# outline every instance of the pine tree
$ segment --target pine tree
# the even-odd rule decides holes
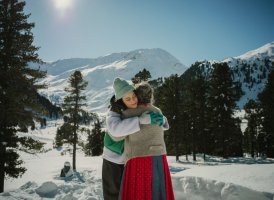
[[[70,136],[71,140],[72,141],[68,141],[73,145],[73,169],[76,170],[76,146],[78,142],[78,136],[79,126],[81,123],[81,116],[85,111],[82,107],[87,105],[83,102],[86,100],[86,96],[81,95],[81,93],[86,87],[88,83],[84,81],[82,75],[80,71],[75,71],[70,77],[69,82],[70,86],[64,90],[70,94],[64,98],[64,102],[62,106],[64,115],[66,115],[68,121],[64,123],[69,123],[71,127],[71,132],[67,134],[73,134]]]
[[[52,119],[52,118],[57,119],[61,116],[62,116],[62,112],[61,108],[57,106],[52,104],[47,98],[39,94],[37,94],[37,98],[38,98],[40,103],[43,107],[46,112],[44,113],[43,114],[43,115],[48,117]]]
[[[33,22],[28,24],[27,20],[31,14],[25,15],[23,11],[25,5],[25,1],[9,0],[1,0],[0,3],[0,84],[0,156],[0,192],[4,192],[4,177],[11,177],[16,178],[21,175],[27,170],[21,166],[22,163],[16,150],[22,148],[29,150],[41,146],[39,143],[27,137],[19,137],[15,134],[18,132],[27,132],[30,125],[34,129],[34,119],[38,118],[37,114],[41,107],[39,105],[37,98],[37,90],[45,87],[45,86],[37,83],[38,79],[45,77],[45,72],[38,70],[29,68],[27,63],[41,63],[37,53],[38,48],[33,45],[33,35],[31,30],[34,26]]]
[[[103,145],[104,135],[104,131],[102,131],[102,126],[100,121],[98,117],[98,115],[94,123],[94,127],[91,132],[92,133],[88,133],[88,142],[85,146],[85,149],[86,155],[93,156],[98,156],[102,154],[103,152]]]
[[[68,143],[73,144],[73,128],[71,124],[67,122],[65,122],[61,127],[57,129],[57,131],[55,139],[55,146],[57,147],[61,147],[64,143]]]
[[[157,91],[157,87],[158,89],[163,83],[163,78],[162,77],[152,80],[148,81],[148,82],[154,90],[156,94]]]
[[[263,137],[266,142],[265,150],[265,154],[269,157],[274,157],[274,107],[274,70],[272,70],[269,75],[267,83],[265,89],[258,95],[263,111],[262,110],[263,120],[262,124],[263,126],[263,130],[265,134],[265,136]],[[274,65],[274,63],[271,64]]]
[[[184,93],[185,111],[188,117],[184,119],[190,125],[188,130],[191,136],[190,144],[192,148],[191,148],[193,155],[193,160],[196,161],[196,152],[206,152],[207,141],[206,137],[206,125],[205,121],[206,115],[206,95],[207,85],[205,79],[199,70],[193,78],[188,83],[184,84],[185,88]]]
[[[260,109],[259,104],[255,101],[251,99],[245,104],[244,108],[246,115],[245,113],[245,118],[248,120],[247,127],[244,133],[244,145],[246,152],[249,152],[254,159],[255,153],[257,154],[259,152],[258,147],[258,137],[261,131],[261,124]]]
[[[179,159],[180,151],[180,147],[182,143],[183,137],[181,125],[183,125],[180,123],[181,117],[180,106],[181,100],[181,87],[180,80],[177,74],[175,75],[171,75],[170,77],[166,78],[165,79],[164,83],[159,87],[155,93],[155,105],[161,107],[162,111],[167,118],[171,128],[165,133],[165,138],[167,149],[170,154],[175,154],[177,160]]]
[[[181,112],[185,115],[182,119],[181,123],[186,125],[187,128],[184,141],[189,146],[189,150],[193,153],[193,160],[196,160],[196,152],[204,153],[204,160],[205,158],[205,153],[210,153],[210,136],[208,130],[206,121],[208,120],[207,100],[208,86],[208,76],[205,69],[207,62],[195,62],[189,69],[185,71],[183,75],[181,76],[183,88],[182,93],[182,98],[183,106]]]
[[[210,82],[209,83],[209,96],[210,122],[210,126],[211,132],[214,137],[214,154],[225,157],[232,156],[240,156],[242,153],[242,141],[239,120],[233,117],[234,112],[236,108],[236,102],[239,98],[239,94],[237,91],[237,84],[233,83],[232,74],[231,70],[226,63],[217,63],[213,65],[213,70]]]
[[[149,80],[151,77],[151,75],[149,71],[144,68],[142,71],[140,71],[131,79],[134,85],[135,85],[143,81],[149,81]]]

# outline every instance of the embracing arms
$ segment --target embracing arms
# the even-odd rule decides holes
[[[106,121],[106,123],[107,129],[112,136],[117,137],[124,137],[126,136],[137,132],[140,131],[139,120],[138,116],[125,119],[122,119],[120,114],[110,111],[107,116]]]
[[[146,124],[157,125],[162,126],[164,130],[168,130],[169,129],[169,125],[166,117],[162,115],[161,111],[159,109],[153,110],[149,110],[142,108],[139,108],[135,109],[128,109],[123,112],[123,116],[115,112],[109,111],[109,112],[106,119],[106,123],[107,129],[110,134],[113,138],[114,140],[118,141],[123,139],[127,136],[135,133],[139,131],[140,131],[140,124]]]

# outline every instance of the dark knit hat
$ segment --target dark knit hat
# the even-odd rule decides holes
[[[115,93],[115,99],[118,100],[122,98],[124,96],[129,92],[134,91],[134,87],[131,85],[125,80],[121,78],[117,77],[114,81],[113,86]]]
[[[143,82],[139,84],[136,87],[135,93],[136,93],[138,100],[139,103],[150,103],[152,102],[153,94],[153,89],[147,82]]]

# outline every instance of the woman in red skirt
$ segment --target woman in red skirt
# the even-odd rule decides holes
[[[161,156],[154,156],[138,157],[130,159],[126,164],[122,181],[122,187],[120,193],[120,199],[125,200],[147,200],[151,199],[160,200],[158,199],[165,200],[173,200],[174,198],[170,173],[167,162],[166,155]]]
[[[123,118],[127,118],[139,116],[140,126],[140,131],[125,137],[124,153],[126,161],[126,163],[122,180],[119,199],[124,200],[147,200],[151,199],[160,200],[173,200],[174,198],[170,173],[168,166],[166,154],[166,148],[164,140],[164,130],[168,130],[169,126],[167,120],[162,114],[160,109],[151,104],[153,93],[153,91],[149,84],[145,83],[138,86],[135,91],[138,98],[138,107],[134,109],[128,109],[123,112]]]

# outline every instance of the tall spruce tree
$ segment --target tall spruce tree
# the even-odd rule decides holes
[[[181,76],[183,88],[182,93],[182,98],[183,106],[181,111],[184,116],[182,119],[181,123],[185,125],[186,128],[185,133],[184,143],[186,143],[185,146],[188,146],[189,152],[193,152],[193,160],[196,160],[196,152],[204,153],[204,160],[205,158],[205,154],[210,152],[210,137],[207,126],[208,114],[207,103],[208,83],[206,71],[204,67],[205,62],[195,62],[190,68],[186,70],[182,76]]]
[[[189,124],[188,128],[190,145],[191,145],[191,150],[193,154],[193,160],[196,161],[196,153],[201,152],[206,153],[207,140],[206,129],[206,125],[205,121],[207,112],[206,104],[207,102],[206,100],[207,84],[201,70],[198,70],[186,84],[184,84],[185,89],[183,90],[184,96],[184,112],[188,116],[184,118],[187,124]]]
[[[268,80],[265,89],[258,95],[263,111],[262,111],[263,119],[262,126],[263,124],[263,129],[265,136],[263,137],[265,141],[265,154],[269,157],[274,157],[274,107],[274,70],[272,70],[268,77]],[[274,63],[271,64],[274,65]]]
[[[164,83],[158,88],[155,97],[155,105],[159,106],[162,110],[164,114],[167,118],[169,122],[171,128],[165,133],[165,138],[167,149],[170,154],[175,154],[177,161],[179,158],[180,153],[181,155],[180,148],[183,139],[182,130],[180,121],[181,117],[180,107],[181,99],[181,88],[180,79],[177,74],[175,75],[171,75],[170,77],[166,78],[165,79]]]
[[[240,94],[237,90],[237,84],[233,82],[233,75],[227,63],[214,63],[213,66],[213,70],[210,82],[209,83],[209,98],[210,120],[211,131],[214,137],[215,144],[214,145],[214,154],[220,156],[226,157],[231,156],[242,156],[242,136],[240,128],[240,121],[236,118],[232,117],[236,108],[236,101],[240,98],[239,93]]]
[[[64,102],[62,106],[63,108],[63,112],[67,117],[67,122],[64,123],[69,123],[71,128],[68,130],[71,130],[70,134],[72,139],[70,140],[73,146],[73,169],[76,170],[76,149],[78,141],[78,136],[79,126],[81,123],[81,115],[86,112],[83,110],[83,106],[86,106],[85,99],[86,101],[86,96],[81,95],[82,91],[85,90],[86,87],[88,83],[84,81],[82,75],[80,71],[76,71],[70,76],[69,83],[71,85],[64,90],[70,94],[64,98]]]
[[[93,156],[98,156],[102,154],[103,152],[103,146],[104,135],[105,135],[103,130],[102,132],[102,122],[100,121],[98,116],[97,116],[94,121],[94,126],[91,132],[88,133],[88,142],[85,146],[85,151],[86,155]]]
[[[42,147],[35,141],[27,137],[18,137],[16,133],[19,132],[27,132],[30,125],[34,129],[34,119],[39,116],[35,115],[40,108],[37,97],[37,90],[45,87],[45,86],[37,83],[38,79],[45,77],[45,72],[38,70],[29,68],[27,63],[41,63],[37,53],[38,48],[33,45],[33,35],[31,31],[34,26],[34,22],[29,24],[27,20],[31,14],[25,16],[24,11],[25,2],[23,1],[18,2],[17,0],[1,0],[0,3],[0,111],[0,184],[0,192],[4,192],[4,181],[5,177],[11,177],[16,178],[21,175],[27,170],[21,166],[22,162],[19,158],[18,149],[23,148],[26,150]]]
[[[245,104],[244,108],[246,115],[245,113],[245,117],[247,120],[247,127],[244,133],[244,150],[249,153],[254,159],[255,154],[259,153],[258,144],[258,137],[261,133],[261,125],[260,108],[258,103],[252,99]]]

